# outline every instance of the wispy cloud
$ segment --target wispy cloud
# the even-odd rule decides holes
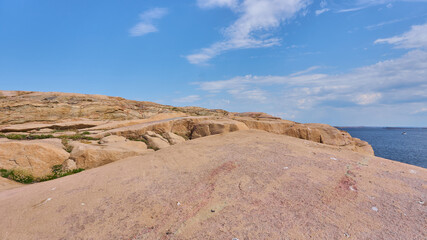
[[[320,9],[315,11],[316,16],[320,15],[326,12],[330,11],[330,9],[325,7],[329,4],[328,3],[326,0],[322,0],[322,2],[321,0],[319,4],[320,8]]]
[[[190,95],[188,96],[183,97],[181,98],[175,99],[172,101],[179,103],[191,103],[196,102],[202,99],[201,98],[199,95]]]
[[[130,36],[141,36],[149,33],[156,32],[158,31],[157,27],[153,24],[153,20],[160,19],[165,16],[168,12],[168,9],[164,8],[154,8],[144,12],[139,15],[140,19],[140,22],[130,29],[129,32]]]
[[[364,6],[360,7],[350,8],[338,10],[335,12],[340,13],[344,13],[358,11],[366,8],[369,6]]]
[[[323,8],[323,9],[316,10],[315,12],[316,16],[320,15],[326,12],[330,11],[331,10],[327,8]]]
[[[414,114],[427,113],[427,107],[423,107],[425,108],[421,108],[414,111],[411,113]]]
[[[227,51],[238,49],[261,48],[275,46],[280,44],[280,39],[275,37],[269,37],[264,33],[279,26],[283,23],[295,16],[300,11],[310,4],[311,0],[262,0],[264,1],[248,0],[235,1],[227,0],[198,0],[198,5],[204,8],[221,7],[228,7],[239,16],[234,23],[223,30],[224,37],[223,41],[217,42],[206,48],[200,50],[193,54],[187,56],[188,61],[193,64],[204,64],[211,59]]]
[[[334,75],[307,72],[314,71],[318,67],[313,67],[306,70],[285,76],[239,76],[226,80],[197,83],[201,90],[218,93],[223,92],[228,93],[235,98],[245,98],[268,104],[278,104],[285,101],[291,110],[307,110],[319,105],[326,106],[365,106],[382,104],[391,105],[406,102],[427,102],[427,51],[414,50],[399,58],[380,62],[375,64],[355,69],[349,73]],[[257,93],[256,97],[250,97],[250,93]]]
[[[369,7],[385,4],[387,4],[386,7],[389,8],[393,7],[394,6],[390,3],[397,2],[427,2],[427,0],[355,0],[353,6],[355,7],[346,8],[335,11],[335,12],[339,13],[343,13],[359,11]]]
[[[238,5],[239,1],[237,0],[197,0],[198,6],[201,8],[205,8],[224,7],[231,7],[229,8],[235,7]]]
[[[375,43],[376,44],[386,43],[394,45],[398,48],[404,48],[408,49],[413,48],[427,48],[427,23],[423,25],[415,25],[411,27],[411,30],[402,34],[403,35],[394,36],[389,38],[379,39],[376,40]]]
[[[397,19],[388,21],[380,22],[380,23],[367,26],[365,28],[369,30],[373,30],[381,27],[387,25],[396,23],[401,22],[407,20],[407,18],[403,18],[401,19]]]

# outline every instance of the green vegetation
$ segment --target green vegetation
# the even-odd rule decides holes
[[[148,141],[144,138],[128,138],[129,140],[134,141],[138,141],[143,142],[147,145],[148,145]]]
[[[155,151],[161,150],[159,148],[150,146],[147,146],[148,149],[153,149]]]
[[[4,134],[0,134],[0,138],[7,138],[13,140],[29,140],[44,139],[55,138],[55,136],[51,135],[52,134],[44,135],[37,135],[29,134],[31,135],[19,134],[10,134],[6,135]],[[87,136],[86,137],[87,133],[85,131],[83,134],[67,135],[56,137],[62,139],[77,140],[99,140],[99,138],[95,138]]]
[[[87,131],[85,131],[81,134],[84,135],[89,135],[91,133]]]
[[[60,136],[59,138],[63,139],[66,138],[64,139],[77,140],[99,140],[99,138],[95,138],[83,135],[84,134],[76,134],[74,135],[68,135]]]
[[[31,135],[19,134],[11,134],[7,135],[1,134],[0,137],[9,139],[14,140],[27,140],[44,139],[52,138],[55,136],[48,134],[50,135],[35,135],[29,134]]]
[[[34,181],[34,177],[30,174],[25,171],[21,170],[12,170],[0,169],[0,174],[2,177],[10,179],[14,181],[26,184],[33,183]]]
[[[65,138],[64,138],[62,139],[61,140],[61,141],[64,147],[64,150],[68,152],[69,153],[71,153],[73,149],[73,146],[69,145],[69,140]]]
[[[56,165],[52,167],[52,174],[45,176],[41,178],[36,179],[35,183],[36,182],[40,182],[47,181],[62,177],[70,175],[83,171],[85,169],[80,168],[71,170],[63,171],[62,169],[62,165]]]
[[[52,174],[46,175],[48,176],[40,177],[36,178],[26,171],[25,170],[15,169],[8,170],[6,169],[0,169],[0,173],[1,177],[7,178],[11,180],[25,184],[29,184],[39,182],[43,182],[70,175],[83,171],[84,169],[81,168],[72,170],[65,170],[67,171],[62,170],[62,165],[56,165],[52,167]]]

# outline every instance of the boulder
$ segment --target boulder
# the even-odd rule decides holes
[[[40,140],[33,141],[0,141],[0,168],[9,169],[21,169],[26,171],[37,177],[43,176],[51,173],[51,170],[54,165],[59,165],[69,158],[70,154],[63,149],[62,145],[58,145],[53,141],[49,141],[53,144]]]
[[[187,141],[184,138],[176,134],[171,132],[166,132],[168,133],[164,133],[163,136],[168,140],[171,145],[173,145]]]
[[[65,160],[62,164],[62,170],[64,171],[68,171],[72,170],[77,169],[77,166],[75,161],[71,159],[69,159]]]
[[[100,140],[100,143],[103,144],[113,143],[120,142],[125,142],[126,140],[126,138],[121,136],[114,135],[110,135],[110,136],[105,137]]]
[[[233,119],[244,123],[251,129],[263,130],[268,132],[285,135],[320,143],[343,147],[361,153],[372,155],[374,155],[372,147],[366,142],[359,139],[353,138],[346,132],[326,124],[321,124],[313,123],[303,124],[291,121],[279,119],[267,119],[259,120],[249,117],[236,117],[236,114]]]
[[[74,160],[78,168],[82,168],[87,169],[96,167],[100,166],[129,157],[140,155],[149,152],[145,143],[136,141],[113,142],[102,144],[88,144],[74,141],[69,144],[73,147],[70,158]]]
[[[280,134],[286,134],[286,129],[298,123],[292,121],[286,120],[259,120],[252,118],[244,117],[246,118],[240,117],[235,117],[232,119],[245,123],[248,128],[253,129],[262,130],[273,133]]]
[[[147,131],[144,137],[147,141],[148,143],[148,147],[149,147],[155,150],[161,149],[167,147],[171,146],[170,145],[168,140],[164,138],[160,135],[152,131]]]
[[[203,121],[214,118],[212,117],[175,117],[177,118],[166,119],[150,122],[146,122],[129,126],[121,127],[116,129],[112,129],[95,135],[93,136],[100,138],[104,137],[108,135],[116,135],[123,136],[127,138],[139,138],[147,133],[147,131],[153,131],[163,133],[168,132],[172,132],[177,133],[183,135],[189,134],[194,127],[194,125]]]
[[[197,138],[211,135],[227,133],[242,130],[248,130],[249,128],[242,122],[237,121],[230,119],[217,119],[213,120],[209,120],[203,121],[195,125],[191,134],[191,138],[193,139]]]

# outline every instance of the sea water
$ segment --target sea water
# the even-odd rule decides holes
[[[369,142],[373,148],[376,156],[393,160],[422,167],[427,168],[427,128],[397,128],[375,127],[340,127],[339,129],[346,131],[352,136],[363,140]]]

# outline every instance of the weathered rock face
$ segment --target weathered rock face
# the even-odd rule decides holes
[[[247,130],[249,129],[244,123],[230,119],[216,119],[214,120],[207,120],[194,125],[194,126],[193,130],[191,134],[191,138],[193,139],[206,136],[227,133],[242,130]]]
[[[37,177],[40,177],[51,173],[51,170],[54,165],[59,165],[69,158],[70,154],[60,147],[50,143],[39,140],[35,141],[0,141],[0,168],[9,169],[21,169],[26,171]]]
[[[168,140],[171,145],[173,145],[187,141],[183,138],[184,137],[178,135],[171,132],[166,132],[168,133],[164,133],[163,136]]]
[[[114,135],[110,135],[110,136],[105,137],[100,140],[100,144],[105,144],[121,142],[126,142],[126,138],[121,136]]]
[[[343,150],[338,147],[256,130],[248,130],[200,138],[166,148],[157,152],[120,161],[64,178],[11,190],[0,192],[0,240],[78,239],[252,239],[340,239],[425,239],[427,169]]]
[[[263,130],[268,132],[285,135],[330,145],[339,146],[354,151],[371,155],[374,155],[372,147],[366,142],[356,138],[352,138],[347,132],[338,129],[326,124],[315,124],[317,123],[302,124],[291,121],[283,120],[257,120],[253,118],[245,117],[234,117],[234,119],[243,122],[251,129]]]
[[[0,128],[0,132],[24,132],[37,130],[39,130],[35,132],[43,133],[47,133],[56,130],[74,130],[78,129],[94,127],[106,123],[105,121],[72,121],[68,122],[56,123],[50,124],[32,123],[18,124],[10,126],[8,126]]]
[[[0,135],[12,135],[16,134],[29,135],[51,135],[56,138],[77,135],[82,139],[100,139],[100,145],[96,142],[88,144],[73,142],[74,149],[72,155],[78,168],[91,168],[122,159],[126,157],[138,155],[147,151],[147,146],[142,142],[133,142],[126,139],[146,141],[149,147],[153,149],[162,149],[185,141],[184,136],[188,139],[193,139],[218,134],[222,134],[241,130],[256,129],[278,134],[286,135],[325,144],[332,145],[357,152],[373,155],[372,147],[367,143],[361,140],[353,138],[347,133],[325,124],[302,124],[285,120],[261,112],[231,113],[221,110],[212,110],[195,107],[187,107],[179,108],[148,102],[142,102],[127,100],[122,98],[94,95],[56,93],[0,91]],[[52,143],[55,149],[60,150],[64,147],[59,139],[47,139],[40,143]],[[50,172],[52,164],[41,164],[35,172]],[[33,149],[25,148],[26,152],[21,152],[22,157],[36,154],[38,160],[42,155],[37,155]],[[56,164],[62,164],[66,158],[62,157],[56,161],[47,160]],[[66,166],[73,167],[71,162],[67,162]],[[32,144],[39,143],[33,140]],[[6,167],[15,167],[10,164]]]
[[[125,141],[113,141],[109,142],[112,138],[103,139],[104,144],[90,143],[83,143],[75,141],[69,144],[73,147],[70,158],[74,160],[78,168],[82,168],[87,169],[96,167],[100,166],[116,161],[129,157],[134,156],[141,155],[151,151],[147,149],[146,144],[142,142],[123,140]]]
[[[160,135],[156,133],[151,131],[147,131],[144,136],[145,139],[147,140],[148,144],[149,147],[156,150],[161,149],[167,147],[171,146],[170,145],[167,139],[164,138]]]
[[[51,93],[14,91],[0,91],[0,125],[25,123],[26,122],[40,122],[47,121],[47,122],[77,119],[108,120],[121,120],[142,119],[162,113],[184,112],[190,115],[215,115],[224,116],[227,112],[219,110],[212,110],[201,108],[194,108],[190,107],[184,108],[175,108],[150,102],[145,102],[128,100],[118,97],[111,97],[99,95],[92,95],[65,93],[49,92]]]
[[[75,161],[71,159],[68,159],[62,163],[62,170],[65,171],[73,170],[77,168],[76,162]]]
[[[102,132],[98,134],[94,135],[94,137],[103,137],[111,134],[116,135],[123,136],[130,139],[139,139],[148,131],[152,131],[162,133],[171,132],[176,133],[182,135],[189,135],[196,124],[209,119],[214,118],[209,116],[207,117],[179,117],[175,118],[143,123],[114,129]]]
[[[269,114],[261,112],[245,112],[241,113],[234,113],[229,116],[234,117],[245,117],[254,118],[258,120],[266,119],[271,120],[280,120],[281,118],[273,116]]]

